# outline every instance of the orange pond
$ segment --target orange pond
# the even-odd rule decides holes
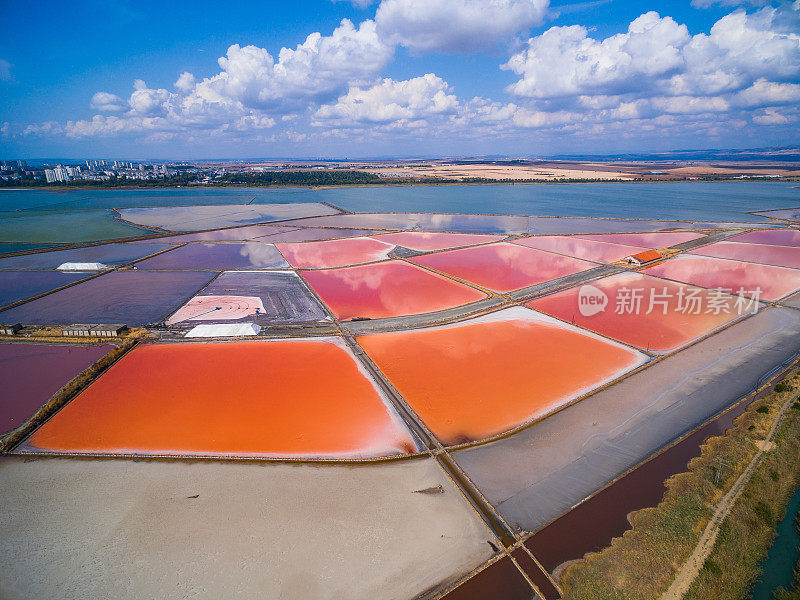
[[[27,441],[29,448],[57,452],[266,456],[371,457],[413,452],[415,447],[409,433],[340,340],[328,339],[257,342],[160,344],[142,346],[133,350],[33,434]]]
[[[588,262],[544,251],[508,243],[497,243],[488,245],[449,251],[416,257],[410,261],[462,279],[494,291],[504,292],[522,288],[586,270],[597,266]]]
[[[751,311],[755,308],[749,301],[737,304],[737,298],[727,295],[721,296],[708,290],[630,272],[603,278],[586,285],[569,289],[534,300],[526,306],[623,342],[657,353],[666,353],[682,346],[737,318],[749,307]],[[590,300],[591,296],[608,298],[606,304]]]
[[[467,304],[486,298],[484,293],[402,261],[388,261],[375,264],[328,270],[302,271],[302,275],[317,294],[340,320],[359,318],[382,318],[427,313]]]
[[[314,269],[331,268],[385,260],[393,249],[395,245],[369,238],[359,237],[321,241],[293,243],[279,243],[274,245],[294,268]]]
[[[454,444],[483,439],[508,430],[550,412],[577,397],[623,374],[647,360],[643,354],[524,308],[515,307],[459,324],[434,328],[360,336],[358,342],[437,437],[445,444]]]
[[[397,232],[373,237],[379,240],[422,252],[434,251],[493,242],[501,240],[506,236],[496,235],[441,233],[412,232]]]
[[[690,255],[681,255],[643,271],[646,273],[709,288],[730,290],[734,293],[770,301],[776,300],[800,288],[800,270],[732,260]]]

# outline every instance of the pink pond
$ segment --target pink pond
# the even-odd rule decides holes
[[[742,243],[723,241],[700,248],[690,253],[700,255],[721,258],[725,258],[770,265],[794,268],[800,268],[800,247],[783,246],[749,243]]]
[[[739,293],[769,301],[776,300],[800,288],[800,270],[724,259],[690,255],[682,255],[642,271],[650,274],[709,288],[730,290],[735,294]]]
[[[784,246],[800,246],[800,231],[791,230],[763,230],[753,231],[729,238],[729,241],[744,242],[755,244],[781,245]]]
[[[643,252],[646,248],[571,237],[563,236],[538,236],[528,238],[516,239],[514,243],[537,249],[554,252],[590,261],[605,263],[614,262],[631,255]]]
[[[486,298],[484,293],[402,261],[388,261],[377,264],[327,270],[303,271],[302,275],[314,290],[340,320],[359,318],[382,318],[427,313],[467,304]]]
[[[422,252],[434,251],[493,242],[502,240],[506,236],[494,235],[415,232],[396,232],[372,237],[379,240]]]
[[[656,353],[665,353],[677,349],[756,308],[759,303],[738,302],[735,296],[723,295],[705,289],[647,276],[634,272],[626,272],[599,279],[588,284],[548,295],[530,302],[526,306],[608,337]],[[590,303],[589,298],[591,296],[608,299],[606,304]]]
[[[670,247],[682,243],[704,237],[704,234],[692,232],[654,232],[652,233],[641,233],[590,235],[580,235],[581,238],[598,241],[619,244],[638,246],[648,248],[661,248]]]
[[[295,268],[314,269],[332,268],[372,262],[386,259],[395,245],[369,238],[359,237],[354,238],[296,243],[279,243],[275,245],[290,264]]]
[[[503,292],[522,288],[593,268],[594,264],[573,258],[509,243],[498,243],[420,256],[410,261],[471,282],[488,289]]]
[[[165,324],[169,325],[189,320],[232,320],[241,319],[253,315],[266,313],[261,297],[226,295],[210,295],[208,296],[195,296],[168,319]]]

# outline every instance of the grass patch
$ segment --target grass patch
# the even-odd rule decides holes
[[[600,552],[590,554],[565,569],[560,582],[566,600],[589,600],[623,598],[627,600],[656,600],[671,584],[677,571],[695,547],[716,505],[758,451],[754,441],[763,440],[780,408],[789,398],[789,389],[782,392],[772,390],[762,399],[750,405],[723,436],[709,438],[703,445],[701,455],[689,462],[689,471],[669,478],[664,498],[657,507],[638,511],[633,518],[633,528],[611,542],[611,546]],[[774,536],[774,525],[782,517],[787,502],[800,483],[800,465],[795,458],[800,452],[800,411],[789,411],[775,438],[776,448],[765,455],[746,488],[721,526],[715,547],[685,598],[695,600],[718,598],[733,600],[744,598],[758,573],[758,566]]]

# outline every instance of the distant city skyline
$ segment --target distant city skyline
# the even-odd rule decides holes
[[[738,148],[793,145],[800,141],[800,2],[709,0],[652,3],[612,0],[567,3],[544,0],[318,0],[301,3],[252,2],[223,7],[206,1],[165,3],[103,3],[93,0],[65,7],[54,2],[0,4],[0,145],[6,158],[148,157],[152,159],[366,157],[595,154],[660,152],[679,149]]]

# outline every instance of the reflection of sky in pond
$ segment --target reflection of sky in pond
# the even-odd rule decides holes
[[[392,383],[443,443],[452,444],[481,439],[506,431],[558,408],[570,400],[623,374],[647,360],[641,353],[526,309],[517,307],[456,324],[433,328],[360,336],[358,341]]]
[[[283,203],[302,202],[328,202],[354,212],[439,212],[446,213],[614,217],[648,219],[670,219],[745,221],[765,221],[760,217],[748,215],[747,211],[777,209],[800,204],[800,191],[787,182],[763,182],[743,184],[739,182],[670,182],[641,184],[619,183],[532,185],[506,185],[432,186],[337,188],[314,190],[307,188],[163,188],[135,190],[100,190],[88,189],[61,191],[39,190],[0,190],[0,211],[48,207],[55,208],[112,208],[157,206]]]
[[[175,249],[137,263],[137,267],[144,269],[215,269],[284,268],[289,266],[280,254],[274,245],[258,242],[249,242],[244,244],[230,243],[207,244],[197,243],[190,243]]]
[[[587,234],[621,232],[637,232],[660,231],[672,229],[686,229],[691,225],[685,222],[671,221],[634,220],[614,219],[565,218],[531,217],[529,227],[529,233],[534,234]]]
[[[293,267],[311,269],[339,267],[382,260],[387,258],[390,252],[394,249],[394,245],[374,239],[362,237],[358,238],[300,243],[280,243],[275,245]]]
[[[781,209],[770,211],[758,211],[758,214],[777,219],[782,219],[794,221],[800,221],[800,208],[792,208],[788,209]]]
[[[399,232],[374,236],[374,238],[385,242],[401,246],[421,252],[434,251],[499,241],[505,237],[497,235],[467,234],[437,233],[425,232]]]
[[[104,245],[48,252],[43,252],[0,259],[0,269],[53,269],[66,262],[98,262],[106,264],[122,264],[164,250],[170,246],[162,244],[106,244]]]
[[[411,261],[468,281],[489,289],[503,292],[522,288],[586,270],[597,265],[591,263],[565,256],[508,243],[493,244],[414,257]]]
[[[638,273],[627,272],[596,280],[585,286],[573,288],[542,297],[526,304],[531,308],[620,341],[657,353],[665,353],[676,349],[739,317],[735,297],[726,297],[725,307],[731,312],[707,313],[713,292],[643,275]],[[604,309],[593,315],[585,316],[581,313],[579,305],[582,290],[595,294],[597,289],[609,299]],[[747,300],[742,307],[750,304]],[[751,311],[758,305],[750,307]]]
[[[141,225],[154,226],[176,231],[189,231],[288,219],[294,219],[312,216],[338,214],[336,210],[326,205],[314,203],[297,203],[295,204],[246,205],[241,204],[202,206],[165,207],[120,209],[120,216],[127,221]]]
[[[795,247],[745,243],[729,242],[725,241],[705,246],[690,253],[700,255],[721,258],[726,258],[764,264],[795,268],[800,268],[800,246]]]
[[[38,272],[24,271],[0,271],[0,306],[2,306],[52,290],[87,277],[88,273],[68,273],[53,271],[42,271]],[[0,313],[0,323],[14,323],[7,313]]]
[[[158,241],[166,241],[178,243],[196,241],[248,241],[269,234],[275,234],[287,231],[294,231],[295,227],[288,227],[261,225],[254,225],[252,226],[236,227],[225,229],[178,235],[161,238]]]
[[[187,298],[195,293],[216,274],[211,271],[175,271],[169,272],[130,270],[122,270],[107,273],[0,313],[0,321],[40,325],[64,325],[76,323],[119,323],[138,326],[156,322],[170,314]],[[25,277],[44,275],[78,278],[83,276],[44,271],[40,272],[26,271]],[[0,272],[0,282],[7,274],[13,272]]]
[[[337,317],[343,320],[355,318],[382,318],[427,313],[463,305],[486,298],[483,293],[420,268],[401,261],[388,261],[376,264],[329,270],[306,271],[301,274]]]
[[[416,446],[406,428],[342,341],[331,339],[248,342],[144,345],[134,349],[46,423],[28,441],[29,446],[43,450],[87,453],[106,452],[264,456],[373,457],[413,452]],[[149,374],[143,382],[141,373]]]
[[[745,295],[755,295],[756,290],[760,289],[760,298],[766,300],[776,300],[800,288],[800,271],[786,268],[699,256],[681,255],[643,271],[647,273],[709,288],[731,289],[735,295],[741,289]]]
[[[800,246],[800,231],[794,230],[766,230],[762,231],[754,231],[745,233],[728,239],[731,241],[740,242],[745,242],[755,244],[765,244],[774,245],[793,246],[797,247]]]
[[[576,237],[554,236],[539,236],[514,240],[515,243],[529,247],[558,253],[590,261],[605,263],[614,262],[630,255],[644,251],[645,248],[583,239]]]
[[[520,216],[480,215],[413,214],[348,214],[306,219],[295,224],[309,226],[352,227],[451,232],[460,233],[511,234],[528,232],[528,218]]]
[[[701,238],[704,234],[692,232],[656,232],[652,233],[619,234],[601,235],[593,235],[579,236],[586,239],[605,242],[645,247],[646,248],[663,248],[689,241]]]

